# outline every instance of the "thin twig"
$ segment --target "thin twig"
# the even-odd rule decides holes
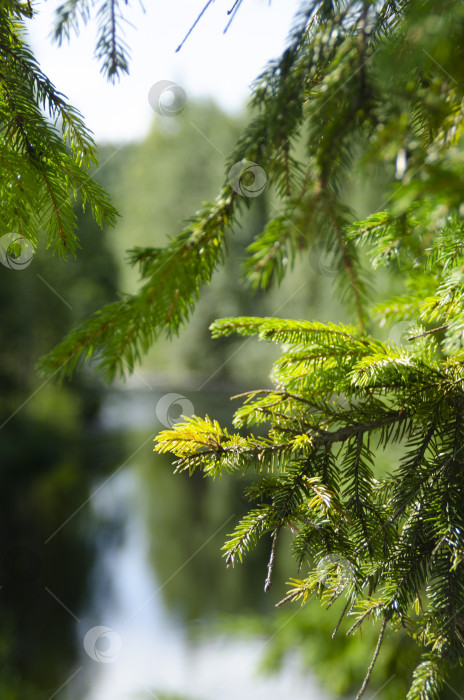
[[[422,337],[447,329],[449,324],[445,324],[441,326],[430,330],[425,331],[417,335],[408,337],[407,340],[410,341],[414,340],[418,338]]]
[[[177,48],[175,52],[179,52],[190,35],[194,29],[205,12],[212,3],[215,0],[208,0],[206,4],[201,11],[197,17],[195,21],[188,31],[184,38]]]
[[[331,636],[333,640],[334,639],[342,621],[349,606],[351,602],[351,599],[349,599],[344,607],[340,617],[333,632]]]
[[[372,672],[378,656],[383,639],[384,634],[388,621],[389,620],[385,617],[381,628],[376,647],[373,657],[366,674],[365,678],[361,687],[355,699],[358,700],[363,696],[369,682],[370,678]]]
[[[225,35],[228,30],[240,7],[243,1],[244,0],[235,0],[233,8],[226,14],[231,15],[230,19],[225,28],[223,32]]]
[[[375,606],[370,608],[361,615],[358,619],[346,633],[348,637],[358,626],[362,624],[365,619],[376,610],[380,606]]]
[[[294,600],[300,595],[300,591],[294,591],[290,593],[277,603],[275,605],[277,608],[282,606],[286,603]]]
[[[272,574],[275,560],[275,556],[277,541],[281,526],[278,526],[275,530],[272,543],[270,556],[268,564],[268,571],[264,587],[264,592],[268,592],[271,586],[272,582]]]

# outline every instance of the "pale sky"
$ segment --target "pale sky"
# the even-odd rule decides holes
[[[28,23],[31,43],[42,69],[55,85],[85,117],[86,124],[93,131],[97,141],[123,141],[140,138],[146,133],[154,114],[148,102],[148,93],[153,84],[161,80],[171,80],[181,85],[188,97],[211,96],[227,110],[238,110],[250,94],[249,86],[270,59],[278,57],[282,52],[296,12],[301,4],[299,0],[244,0],[228,32],[224,36],[223,31],[229,19],[227,12],[233,4],[233,0],[214,0],[179,53],[175,50],[205,4],[204,0],[145,0],[145,13],[135,0],[127,16],[136,28],[127,25],[124,36],[131,49],[130,74],[115,85],[107,84],[94,57],[96,27],[88,26],[76,37],[59,47],[50,42],[50,33],[55,8],[64,0],[42,0],[34,4],[40,15]]]

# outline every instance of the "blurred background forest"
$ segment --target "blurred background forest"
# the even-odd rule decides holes
[[[212,699],[233,697],[353,698],[370,660],[377,633],[331,639],[343,602],[324,612],[317,603],[301,608],[296,603],[276,611],[273,605],[285,595],[286,581],[297,573],[293,561],[280,557],[270,593],[263,592],[270,541],[243,565],[227,571],[219,548],[245,508],[247,484],[232,478],[220,483],[172,475],[171,461],[153,453],[153,436],[178,418],[184,407],[172,394],[186,400],[196,413],[230,421],[234,406],[229,397],[247,389],[267,387],[274,350],[250,340],[211,340],[208,327],[215,318],[232,315],[261,315],[345,321],[348,313],[335,286],[333,263],[316,248],[295,266],[294,273],[265,298],[240,285],[240,259],[275,202],[267,190],[244,211],[241,228],[235,232],[231,262],[217,273],[210,287],[204,291],[193,318],[178,338],[157,344],[128,382],[105,387],[97,376],[85,369],[72,383],[61,386],[37,379],[35,362],[79,322],[121,292],[132,293],[137,287],[137,271],[125,264],[128,247],[161,246],[202,203],[214,199],[224,176],[224,161],[240,133],[242,122],[222,112],[211,102],[189,102],[176,119],[157,119],[145,140],[123,146],[102,146],[97,180],[108,190],[122,216],[116,230],[99,230],[89,216],[78,217],[83,251],[76,260],[56,261],[39,249],[25,270],[0,269],[0,290],[3,312],[0,376],[3,397],[0,435],[3,458],[0,520],[1,566],[0,695],[9,700],[176,698]],[[405,696],[417,652],[407,636],[387,640],[372,679],[371,696],[387,700]],[[109,663],[100,663],[83,650],[85,632],[100,624],[114,629],[122,643],[120,654]],[[346,183],[346,195],[359,214],[381,195],[380,174],[373,173],[369,185],[356,179]],[[398,279],[384,279],[385,287],[401,285]],[[260,667],[265,675],[255,677],[253,667]],[[383,333],[401,333],[399,327]]]

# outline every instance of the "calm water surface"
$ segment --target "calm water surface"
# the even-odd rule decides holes
[[[79,672],[68,688],[69,696],[77,699],[80,687],[89,687],[85,700],[123,700],[176,697],[204,700],[260,699],[329,700],[311,678],[301,672],[296,658],[290,658],[283,672],[270,678],[256,674],[256,666],[267,643],[266,639],[241,638],[221,633],[217,623],[223,614],[240,613],[263,605],[262,581],[265,571],[261,560],[233,570],[226,569],[219,549],[238,518],[234,511],[245,507],[239,488],[184,476],[173,476],[169,461],[153,454],[152,434],[163,428],[156,419],[156,404],[164,394],[139,391],[114,393],[108,396],[102,415],[105,430],[127,431],[130,457],[113,475],[95,486],[91,503],[93,537],[97,538],[97,558],[91,578],[91,594],[77,626],[78,637],[86,639]],[[219,412],[226,401],[217,394],[204,398],[205,403],[216,402]],[[199,404],[199,397],[182,393],[194,404]],[[194,410],[202,416],[202,405]],[[288,614],[299,614],[297,607]]]

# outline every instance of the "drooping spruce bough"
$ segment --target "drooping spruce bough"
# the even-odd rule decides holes
[[[34,17],[34,9],[30,3],[13,0],[3,0],[0,4],[0,196],[1,203],[0,235],[11,234],[27,239],[35,249],[40,237],[56,253],[64,257],[75,254],[80,245],[76,233],[76,215],[72,204],[78,199],[84,209],[88,204],[97,223],[115,225],[117,213],[104,190],[89,174],[89,169],[97,164],[96,146],[78,111],[72,107],[41,70],[27,42],[23,22]]]
[[[352,617],[354,630],[373,617],[379,626],[379,640],[359,696],[363,695],[386,629],[405,628],[423,649],[423,659],[414,672],[409,699],[437,698],[450,669],[464,659],[464,427],[464,354],[463,149],[464,5],[456,1],[325,2],[304,2],[282,59],[271,64],[254,85],[251,120],[225,168],[243,160],[259,163],[279,201],[279,210],[250,247],[244,270],[250,285],[265,288],[284,277],[296,256],[304,256],[315,241],[329,249],[339,263],[339,282],[353,314],[352,325],[256,318],[222,319],[213,324],[213,335],[253,335],[282,345],[282,354],[272,371],[275,390],[252,390],[235,416],[233,435],[210,418],[193,417],[158,435],[157,450],[175,455],[178,469],[201,469],[210,476],[255,469],[259,477],[250,490],[252,507],[225,545],[228,563],[238,560],[265,535],[274,537],[265,588],[269,586],[277,536],[283,527],[294,530],[293,548],[304,578],[292,581],[286,602],[318,596],[326,603],[345,595],[344,614]],[[106,307],[62,341],[41,363],[42,371],[68,376],[80,361],[93,356],[109,379],[130,369],[161,333],[175,334],[186,321],[203,285],[208,283],[215,268],[226,260],[226,244],[243,205],[252,206],[253,200],[239,195],[227,180],[216,202],[203,208],[165,249],[135,249],[131,255],[131,264],[139,264],[142,284],[137,294]],[[385,174],[385,201],[381,208],[359,222],[346,199],[344,186],[355,168],[367,177],[377,169]],[[370,289],[384,268],[401,274],[405,292],[373,307]],[[398,346],[375,339],[379,318],[410,323],[409,336]],[[378,456],[396,443],[398,449],[387,475],[378,472]],[[249,432],[260,424],[258,437]]]

